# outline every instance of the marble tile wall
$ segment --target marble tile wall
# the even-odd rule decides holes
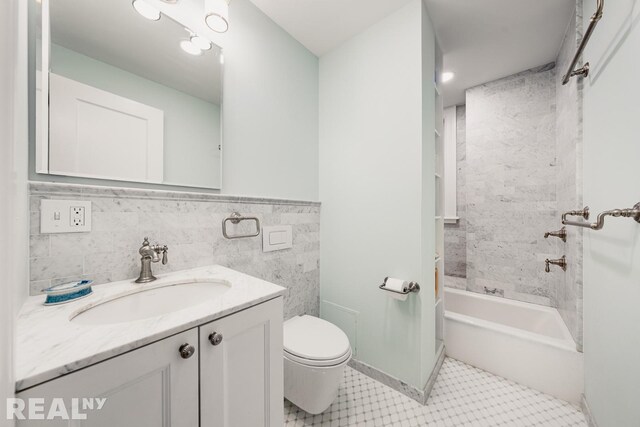
[[[456,107],[456,112],[457,126],[456,135],[457,147],[456,151],[457,157],[456,198],[458,222],[454,224],[445,224],[444,236],[445,270],[447,275],[458,277],[466,277],[466,193],[465,189],[466,171],[466,122],[465,105]]]
[[[556,241],[543,239],[544,231],[558,229],[556,138],[556,71],[553,63],[469,89],[466,95],[466,145],[467,289],[483,293],[485,287],[498,290],[504,297],[551,306],[555,304],[557,285],[563,273],[554,269],[551,274],[544,273],[544,258],[558,258]]]
[[[98,284],[138,277],[140,266],[138,251],[144,237],[148,236],[153,243],[161,243],[169,246],[169,262],[165,267],[159,263],[152,265],[155,274],[217,264],[281,285],[288,289],[284,302],[286,318],[305,313],[319,315],[319,233],[320,203],[234,197],[217,195],[42,183],[32,183],[30,189],[31,230],[30,235],[30,294],[35,295],[48,286],[80,279],[92,279]],[[43,198],[92,201],[92,232],[68,234],[40,234],[40,202]],[[227,240],[222,236],[221,221],[234,211],[259,217],[263,225],[293,225],[293,249],[263,253],[261,237],[247,239]]]
[[[556,114],[557,186],[558,212],[562,212],[581,208],[584,204],[582,194],[582,99],[583,79],[574,78],[566,85],[562,85],[562,77],[568,68],[582,36],[582,0],[578,0],[575,13],[568,28],[557,59],[556,92],[557,116]],[[576,227],[567,227],[568,234],[566,243],[556,238],[556,254],[567,256],[568,266],[567,270],[561,277],[556,290],[556,306],[577,344],[578,348],[582,349],[582,239],[583,229]]]

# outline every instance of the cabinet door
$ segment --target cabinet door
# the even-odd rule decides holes
[[[45,398],[45,418],[54,398],[62,398],[70,415],[73,398],[107,398],[101,410],[85,411],[80,408],[80,412],[87,414],[87,420],[52,420],[38,421],[30,420],[18,421],[18,426],[37,426],[138,427],[193,427],[198,425],[198,329],[192,329],[51,381],[19,393],[18,398]],[[185,344],[191,344],[195,350],[194,355],[184,359],[178,349]]]
[[[200,327],[201,389],[201,427],[258,427],[262,426],[279,427],[283,426],[283,399],[282,298],[278,298]],[[222,340],[215,346],[209,338],[214,333],[222,336]]]

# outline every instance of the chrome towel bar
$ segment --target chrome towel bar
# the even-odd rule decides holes
[[[228,217],[223,220],[222,224],[222,228],[223,236],[227,239],[233,239],[246,238],[257,237],[261,232],[261,227],[260,223],[259,218],[255,217],[243,217],[240,213],[234,212]],[[252,234],[232,236],[228,235],[226,227],[228,222],[230,222],[233,224],[238,224],[242,221],[254,221],[256,225],[256,232]]]
[[[604,226],[604,221],[607,216],[618,217],[633,218],[636,222],[640,223],[640,202],[635,204],[633,208],[627,209],[616,209],[602,212],[598,215],[595,223],[592,223],[580,221],[571,221],[566,218],[569,216],[581,216],[587,221],[589,217],[589,207],[585,207],[582,211],[573,211],[565,212],[562,216],[562,224],[587,228],[594,230],[601,230]]]
[[[576,69],[576,67],[583,52],[588,42],[594,31],[597,24],[602,17],[603,16],[604,0],[597,0],[597,9],[595,13],[590,19],[590,23],[586,31],[575,55],[568,69],[567,73],[563,76],[562,84],[566,85],[573,76],[578,76],[587,77],[589,73],[589,62],[585,63],[582,68]]]

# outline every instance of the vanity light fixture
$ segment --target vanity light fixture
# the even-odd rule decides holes
[[[223,33],[227,31],[229,27],[229,4],[228,0],[205,0],[205,24],[212,30],[219,33]]]
[[[212,45],[212,43],[207,39],[201,36],[196,35],[192,35],[190,39],[191,43],[198,48],[203,51],[206,51],[211,49]]]
[[[148,3],[144,0],[133,0],[132,5],[137,12],[142,16],[147,19],[154,21],[158,21],[160,19],[161,15],[160,11]]]
[[[441,80],[443,84],[444,83],[451,81],[455,76],[456,75],[452,72],[443,72],[441,76]]]
[[[202,54],[202,50],[197,46],[190,40],[183,40],[180,42],[180,46],[185,52],[195,56],[199,56]]]

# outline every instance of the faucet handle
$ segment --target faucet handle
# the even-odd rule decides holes
[[[545,232],[544,237],[546,239],[551,236],[560,238],[563,242],[566,242],[567,238],[567,234],[566,227],[563,226],[560,230],[551,232]]]
[[[162,260],[162,264],[165,265],[168,263],[168,247],[165,245],[162,250],[163,252]]]

